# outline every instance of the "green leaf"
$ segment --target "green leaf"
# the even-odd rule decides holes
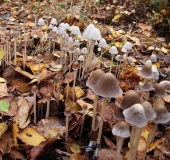
[[[8,113],[9,112],[9,108],[10,104],[8,100],[1,100],[0,103],[0,111],[2,111]]]

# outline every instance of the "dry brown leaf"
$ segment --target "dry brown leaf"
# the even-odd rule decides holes
[[[40,119],[42,120],[38,122],[36,128],[41,135],[47,138],[55,137],[59,135],[63,135],[63,134],[65,131],[65,126],[63,126],[59,123],[59,119],[56,117],[51,117],[47,119]]]
[[[0,98],[7,96],[8,96],[7,86],[6,83],[0,83]]]
[[[26,160],[26,159],[22,153],[14,149],[11,149],[10,154],[9,152],[9,157],[14,160],[15,159],[16,160],[17,159],[22,160]]]
[[[29,112],[30,108],[29,104],[28,103],[24,98],[20,97],[19,99],[18,97],[18,103],[17,101],[18,105],[18,112],[17,114],[13,119],[19,127],[19,128],[23,128],[22,129],[26,127],[30,122]]]
[[[25,77],[30,78],[28,79],[32,79],[36,77],[35,76],[31,74],[30,73],[23,70],[22,71],[20,67],[15,67],[15,71],[19,73]]]
[[[12,83],[15,88],[19,91],[22,92],[26,92],[30,90],[31,88],[31,86],[27,85],[29,84],[20,79],[15,79],[17,80],[12,80]]]

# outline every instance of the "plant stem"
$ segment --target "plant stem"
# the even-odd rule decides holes
[[[33,94],[34,98],[34,122],[36,125],[36,92]]]

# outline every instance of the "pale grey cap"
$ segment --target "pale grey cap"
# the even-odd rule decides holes
[[[71,32],[71,34],[76,35],[80,35],[81,34],[80,30],[78,26],[74,26]]]
[[[97,82],[95,86],[93,88],[94,93],[100,96],[105,97],[111,98],[114,97],[114,98],[119,96],[123,94],[123,92],[119,85],[119,84],[115,76],[111,73],[107,73],[103,74]]]
[[[143,106],[145,113],[146,118],[149,120],[153,120],[156,116],[154,111],[150,102],[146,101],[145,101],[140,104]]]
[[[57,25],[57,20],[54,18],[52,18],[50,22],[50,24]]]
[[[118,122],[115,126],[113,126],[112,130],[112,134],[118,136],[123,137],[121,138],[126,138],[130,136],[130,133],[129,126],[126,122],[122,121]]]
[[[109,51],[109,53],[114,55],[118,54],[118,51],[116,47],[114,46],[112,46]]]
[[[124,110],[123,113],[125,117],[125,121],[131,124],[131,125],[135,125],[136,127],[141,128],[145,126],[146,126],[146,125],[148,121],[145,115],[144,109],[142,105],[138,103],[136,104],[135,104],[129,108]]]
[[[45,25],[44,19],[42,18],[39,19],[37,24],[41,26]]]
[[[101,34],[99,29],[96,28],[94,29],[90,32],[89,39],[94,40],[101,40],[102,39]]]
[[[83,34],[83,35],[85,39],[89,39],[90,32],[96,27],[92,24],[89,24],[85,30]]]
[[[140,90],[145,92],[149,91],[154,90],[152,83],[152,82],[147,81],[145,84],[140,87]]]
[[[151,63],[152,62],[157,62],[157,56],[153,54],[150,56]]]
[[[107,45],[106,41],[103,37],[99,42],[98,46],[101,48],[106,48],[107,46]]]
[[[166,90],[165,89],[163,85],[161,84],[156,83],[154,86],[155,88],[155,96],[158,97],[163,97],[167,96]]]

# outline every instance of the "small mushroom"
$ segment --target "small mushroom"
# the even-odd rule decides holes
[[[33,106],[34,110],[34,122],[36,125],[36,93],[38,88],[36,88],[38,87],[34,85],[32,88],[32,91],[34,99],[34,108]]]
[[[128,138],[130,135],[129,125],[125,122],[123,121],[118,122],[115,126],[113,126],[112,130],[112,134],[117,136],[116,147],[116,158],[114,159],[119,160],[120,154],[121,149],[123,144],[123,140],[124,138]]]
[[[51,97],[52,97],[51,93],[47,93],[46,97],[47,101],[47,107],[46,114],[46,118],[50,117],[49,116],[50,106]]]
[[[118,53],[118,51],[116,47],[114,46],[112,46],[109,51],[109,52],[111,55],[111,60],[110,67],[110,71],[109,71],[111,74],[113,60],[115,54],[116,56]]]
[[[65,108],[64,114],[66,117],[66,128],[65,141],[67,144],[68,140],[68,130],[69,122],[69,118],[71,115],[71,109],[67,107],[68,108]]]

